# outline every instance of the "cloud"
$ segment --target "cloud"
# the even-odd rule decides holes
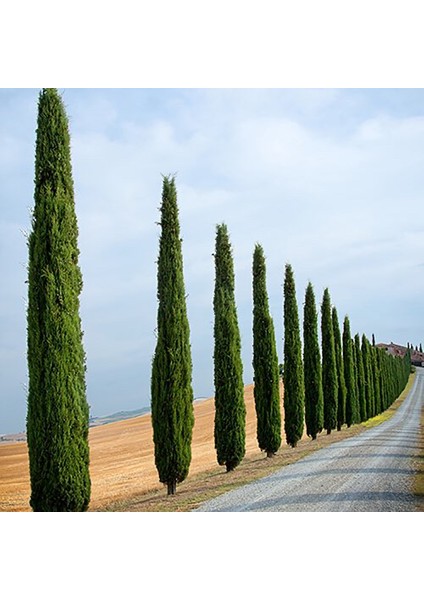
[[[106,410],[130,408],[149,401],[151,357],[155,346],[156,308],[156,263],[160,230],[161,173],[176,173],[188,310],[190,319],[195,395],[213,394],[213,257],[216,223],[227,222],[233,247],[236,278],[236,294],[241,329],[246,383],[251,380],[251,262],[255,242],[262,243],[267,257],[268,286],[280,356],[282,335],[282,287],[285,262],[290,262],[294,268],[300,312],[307,283],[311,279],[319,302],[324,288],[328,286],[340,316],[349,313],[352,329],[385,338],[399,336],[399,342],[424,340],[416,306],[424,291],[417,267],[424,255],[424,221],[420,209],[424,184],[424,116],[397,114],[364,90],[134,90],[130,91],[70,90],[64,94],[71,118],[73,164],[84,288],[81,303],[87,355],[90,401],[94,414],[104,414]],[[17,121],[25,113],[25,127],[9,125],[5,134],[11,151],[0,154],[1,193],[2,213],[2,264],[7,292],[2,308],[6,320],[13,314],[23,322],[21,300],[26,291],[17,265],[26,261],[26,248],[16,231],[29,228],[28,209],[32,201],[34,123],[29,127],[27,111],[34,99],[32,94],[9,114]],[[17,337],[8,329],[2,347],[15,352],[26,345],[22,327]],[[26,399],[19,395],[21,422]],[[0,113],[6,117],[11,105],[0,105]],[[7,410],[19,401],[14,393]],[[118,394],[120,381],[126,393]],[[21,357],[20,373],[26,368]],[[110,385],[104,385],[106,372]]]

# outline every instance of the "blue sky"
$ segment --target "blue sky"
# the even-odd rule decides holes
[[[84,289],[80,300],[87,360],[87,390],[93,416],[149,405],[151,361],[155,345],[156,307],[156,260],[158,251],[161,174],[176,173],[183,246],[185,277],[193,359],[193,384],[195,396],[213,395],[213,257],[215,225],[224,221],[228,225],[234,252],[237,302],[242,339],[245,384],[251,382],[251,262],[255,242],[262,243],[267,259],[270,304],[276,328],[278,354],[282,358],[282,287],[285,262],[290,262],[294,268],[300,312],[308,280],[313,283],[318,303],[327,285],[341,320],[348,313],[353,333],[375,334],[377,341],[424,343],[423,299],[424,295],[424,89],[89,89],[61,89],[70,120],[73,167]],[[38,89],[1,89],[0,94],[0,267],[3,285],[0,294],[0,433],[24,430],[26,410],[26,239],[33,202],[34,152]]]

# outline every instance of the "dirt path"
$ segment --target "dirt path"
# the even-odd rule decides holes
[[[203,504],[196,510],[211,512],[295,512],[351,512],[355,511],[382,512],[400,512],[422,510],[422,499],[413,495],[413,484],[416,471],[414,463],[420,451],[420,420],[424,397],[424,369],[418,369],[413,389],[391,419],[353,438],[340,441],[274,473],[270,476],[246,485]]]
[[[90,446],[92,490],[90,509],[99,510],[111,503],[155,489],[162,489],[154,463],[153,438],[150,414],[132,419],[91,428],[89,434]],[[30,491],[27,446],[24,442],[0,444],[0,511],[30,511],[29,500]],[[189,476],[216,468],[217,464],[213,438],[214,418],[214,402],[212,398],[194,404],[195,418],[192,448],[192,460]],[[245,386],[246,414],[246,457],[259,452],[256,439],[256,419],[253,396],[253,385]]]

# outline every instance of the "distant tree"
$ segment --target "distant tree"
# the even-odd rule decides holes
[[[376,416],[376,401],[375,378],[375,366],[373,358],[373,347],[369,340],[366,339],[368,347],[369,374],[370,399],[370,408],[371,412],[369,416]]]
[[[344,373],[346,388],[346,423],[348,427],[359,421],[358,411],[357,392],[355,377],[354,358],[354,351],[352,339],[351,340],[350,324],[348,316],[345,316],[343,330],[343,359]]]
[[[375,339],[375,335],[373,333],[372,336],[372,346],[375,347],[376,345]]]
[[[324,427],[329,435],[332,429],[336,428],[337,422],[338,384],[336,358],[332,320],[331,300],[328,288],[326,288],[324,292],[321,308],[321,326],[322,348],[322,369],[323,387],[324,409]]]
[[[39,96],[38,107],[38,125],[36,139],[34,208],[29,239],[28,301],[27,318],[29,387],[27,411],[27,434],[31,489],[30,505],[35,512],[87,511],[90,498],[91,486],[89,471],[89,448],[88,443],[89,407],[86,398],[85,363],[79,307],[79,298],[82,288],[82,277],[78,262],[78,228],[75,210],[68,120],[62,99],[56,89],[43,89]]]
[[[420,342],[419,351],[421,353],[423,353],[422,345]]]
[[[378,358],[378,349],[375,345],[370,347],[371,357],[371,361],[373,381],[374,401],[374,415],[380,414],[381,410],[381,402],[380,379],[380,368]]]
[[[351,340],[352,353],[354,372],[355,398],[356,396],[356,423],[360,423],[361,419],[360,414],[360,409],[359,386],[359,376],[358,365],[357,350],[355,340],[353,337]]]
[[[322,371],[320,351],[318,337],[318,326],[316,305],[314,292],[312,284],[308,283],[305,295],[303,329],[303,338],[304,342],[303,346],[305,391],[305,417],[307,434],[314,440],[323,428],[323,401],[322,378]]]
[[[294,448],[303,435],[304,425],[304,377],[302,361],[302,354],[299,324],[299,319],[293,270],[288,263],[285,268],[284,295],[284,406],[286,442]]]
[[[367,417],[367,410],[366,389],[366,385],[363,359],[361,346],[361,342],[360,335],[356,333],[355,338],[355,352],[357,368],[358,378],[358,398],[359,412],[360,422],[366,421]]]
[[[366,418],[368,419],[375,415],[374,414],[373,401],[374,401],[373,394],[373,380],[372,376],[371,353],[371,347],[369,341],[363,333],[362,339],[362,343],[361,347],[363,364],[364,372],[365,388],[366,404]]]
[[[153,360],[151,384],[153,438],[155,450],[155,462],[160,481],[167,485],[168,495],[176,494],[176,485],[187,477],[191,460],[191,451],[192,431],[194,423],[193,404],[193,394],[191,382],[192,366],[189,323],[187,315],[183,268],[183,263],[176,189],[174,177],[164,177],[163,181],[161,215],[161,234],[159,248],[157,283],[158,313],[157,318],[157,342]]]
[[[243,458],[245,453],[245,418],[246,412],[244,400],[244,389],[242,375],[241,344],[234,293],[234,272],[232,251],[226,224],[221,224],[216,227],[215,268],[214,311],[215,316],[214,331],[214,372],[215,394],[215,423],[214,434],[218,465],[226,465],[227,473],[236,468]]]
[[[389,404],[389,386],[387,368],[387,360],[389,357],[385,350],[381,348],[378,349],[379,359],[380,387],[381,403],[381,407],[382,411],[386,410]]]
[[[263,249],[258,243],[254,248],[253,263],[253,354],[254,388],[254,395],[257,420],[257,436],[259,448],[267,453],[267,457],[273,456],[281,446],[281,418],[280,383],[278,361],[273,320],[270,314],[268,296],[266,288],[266,267]]]
[[[338,390],[337,413],[337,430],[340,431],[342,426],[346,420],[345,412],[346,410],[346,390],[342,350],[342,341],[337,311],[335,307],[332,308],[332,319],[336,362]]]

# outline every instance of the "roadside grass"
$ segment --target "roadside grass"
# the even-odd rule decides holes
[[[364,422],[363,425],[368,428],[373,427],[389,419],[393,416],[397,409],[400,405],[405,399],[408,395],[412,388],[416,375],[414,371],[410,376],[407,384],[403,391],[396,401],[385,411],[374,417]]]
[[[271,474],[285,466],[291,464],[312,453],[331,444],[354,436],[391,418],[408,394],[414,381],[416,375],[412,373],[405,389],[396,401],[382,414],[369,420],[364,423],[353,425],[349,428],[344,425],[340,431],[334,431],[328,436],[325,431],[318,435],[316,440],[305,439],[300,441],[296,447],[282,446],[274,457],[269,458],[258,450],[257,454],[245,457],[240,465],[233,471],[227,473],[224,467],[219,467],[188,477],[185,481],[178,485],[176,495],[168,497],[166,487],[111,503],[100,507],[97,511],[128,512],[185,512],[195,510],[202,503],[226,492]],[[420,479],[416,489],[422,490],[418,494],[424,494],[424,473],[421,469]]]

